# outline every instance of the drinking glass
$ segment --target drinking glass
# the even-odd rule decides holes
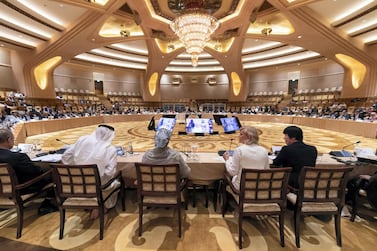
[[[197,160],[199,159],[198,152],[198,146],[197,144],[193,144],[191,145],[192,159]]]

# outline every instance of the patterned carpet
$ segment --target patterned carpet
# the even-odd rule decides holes
[[[127,200],[126,211],[122,213],[120,203],[105,216],[105,225],[104,240],[99,241],[99,225],[98,220],[89,220],[89,212],[79,211],[68,211],[64,239],[58,240],[59,220],[59,213],[53,213],[39,217],[35,214],[39,204],[33,203],[27,207],[23,234],[20,239],[15,240],[16,224],[14,212],[4,211],[0,212],[0,244],[1,250],[23,251],[28,250],[42,251],[49,250],[87,250],[142,251],[154,250],[167,251],[175,250],[184,251],[188,250],[209,251],[229,251],[238,250],[237,241],[238,237],[237,222],[232,213],[227,213],[224,219],[220,213],[214,212],[212,202],[207,209],[203,205],[204,199],[201,193],[194,208],[190,202],[189,209],[183,212],[183,234],[181,239],[178,238],[178,224],[175,212],[169,209],[149,209],[144,217],[143,234],[139,239],[137,232],[138,228],[138,217],[135,190],[127,190]],[[321,250],[374,250],[377,237],[377,224],[376,220],[368,221],[363,219],[352,223],[348,218],[342,217],[342,226],[343,248],[336,246],[334,222],[324,223],[312,217],[307,217],[301,227],[301,250]],[[292,222],[292,212],[288,212],[285,223],[285,248],[280,247],[278,222],[276,218],[268,217],[246,218],[243,229],[244,251],[253,250],[296,250]]]

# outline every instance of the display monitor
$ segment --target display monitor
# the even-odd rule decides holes
[[[163,114],[162,117],[165,118],[176,118],[176,115],[174,114]]]
[[[214,120],[217,125],[221,125],[221,118],[224,118],[228,116],[224,114],[213,114],[213,116]]]
[[[212,120],[207,118],[187,118],[186,121],[186,132],[189,133],[195,133],[208,134],[213,133],[213,129]]]
[[[234,117],[229,117],[225,118],[220,118],[222,126],[224,130],[224,133],[233,133],[240,129],[239,124],[236,118]]]
[[[171,131],[173,131],[176,121],[176,119],[174,118],[167,118],[164,117],[160,118],[156,129],[165,128]]]

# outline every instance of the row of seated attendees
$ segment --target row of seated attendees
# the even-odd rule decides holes
[[[4,110],[0,110],[1,126],[3,127],[12,128],[14,124],[23,121],[64,118],[81,117],[104,115],[129,114],[142,114],[175,113],[175,111],[154,107],[145,107],[142,109],[136,106],[132,106],[123,110],[109,109],[103,105],[99,105],[97,106],[86,106],[81,110],[69,109],[69,106],[63,107],[48,107],[46,106],[41,109],[35,109],[38,107],[32,107],[25,111],[12,110],[5,106]],[[332,106],[323,107],[321,108],[314,106],[305,111],[300,109],[292,111],[288,106],[281,110],[272,106],[248,107],[242,112],[245,114],[275,114],[314,117],[330,118],[334,119],[351,120],[370,122],[377,122],[377,107],[369,107],[365,108],[361,107],[354,109],[353,113],[349,113],[344,103],[336,104],[335,102]],[[193,111],[189,109],[189,110],[185,112],[194,113],[209,112],[207,111]],[[218,111],[222,113],[227,111]]]
[[[113,101],[109,98],[114,97],[118,98],[121,96],[107,96],[107,100],[108,104],[103,103],[104,100],[93,94],[84,94],[80,93],[76,95],[58,93],[56,101],[37,106],[38,100],[28,99],[23,95],[14,99],[23,100],[23,103],[11,104],[4,99],[0,103],[0,111],[2,111],[1,124],[5,123],[8,127],[19,121],[26,121],[34,119],[48,119],[74,117],[93,116],[104,114],[132,114],[155,113],[178,113],[182,112],[223,113],[262,114],[275,114],[339,119],[367,121],[376,121],[377,101],[377,97],[366,98],[338,99],[332,102],[320,103],[313,102],[301,104],[291,100],[285,105],[281,106],[284,96],[273,94],[266,99],[260,96],[255,96],[252,100],[234,105],[225,101],[214,103],[209,102],[200,104],[192,101],[175,104],[157,104],[143,103],[142,97],[134,97],[138,100],[135,103],[129,102],[126,96],[119,100]],[[71,96],[82,98],[80,99],[73,98],[64,100],[58,97],[61,95]],[[270,99],[279,98],[279,101],[272,104],[269,102],[262,103]],[[19,96],[19,91],[8,91],[7,94],[11,93],[11,96]],[[6,116],[11,116],[7,120]]]

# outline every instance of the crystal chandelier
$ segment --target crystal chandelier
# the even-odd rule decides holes
[[[197,1],[186,1],[185,9],[183,13],[174,20],[170,24],[171,29],[175,32],[183,44],[186,49],[186,52],[191,55],[192,64],[194,67],[198,65],[198,56],[202,51],[213,32],[218,28],[219,24],[216,18],[207,13],[202,7],[204,2],[196,0]]]

